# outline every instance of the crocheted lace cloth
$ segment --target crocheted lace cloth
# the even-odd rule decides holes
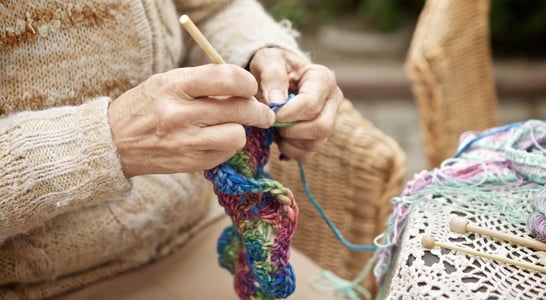
[[[454,233],[449,230],[449,219],[454,215],[463,216],[471,220],[473,224],[521,236],[526,236],[528,231],[525,225],[516,226],[500,219],[474,214],[467,211],[461,213],[461,208],[444,206],[438,203],[449,202],[450,198],[437,198],[438,202],[426,202],[421,209],[414,210],[410,213],[407,226],[401,241],[398,255],[392,268],[386,299],[494,299],[546,299],[546,278],[543,274],[475,256],[466,255],[437,247],[431,250],[424,249],[420,242],[423,234],[431,234],[437,241],[452,243],[479,251],[503,256],[539,265],[546,263],[546,253],[486,237],[473,234],[462,234]],[[464,195],[457,200],[466,200]]]
[[[450,219],[455,216],[464,217],[474,225],[519,236],[543,240],[543,223],[535,222],[534,215],[544,216],[546,168],[546,121],[530,121],[500,130],[494,129],[478,140],[474,134],[468,134],[461,139],[477,141],[458,158],[444,163],[439,169],[418,173],[408,185],[402,196],[394,199],[395,209],[390,221],[392,246],[380,250],[381,258],[377,274],[390,269],[385,278],[378,277],[383,284],[380,296],[390,299],[546,299],[546,276],[542,273],[503,263],[438,247],[428,250],[421,245],[422,235],[431,235],[437,241],[540,266],[546,265],[546,253],[474,233],[463,234],[452,232],[449,227]]]

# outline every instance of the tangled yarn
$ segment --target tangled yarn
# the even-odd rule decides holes
[[[374,271],[377,282],[382,285],[388,273],[396,251],[399,246],[411,210],[425,201],[435,201],[434,194],[450,200],[439,204],[450,205],[482,215],[492,215],[496,218],[515,224],[526,226],[529,232],[535,239],[546,242],[546,121],[530,120],[525,122],[516,123],[487,130],[483,132],[468,132],[462,135],[459,149],[454,158],[446,160],[439,168],[419,173],[409,182],[400,196],[393,199],[394,207],[387,224],[388,228],[383,235],[384,240],[377,253],[377,261]],[[462,202],[456,195],[467,195]]]
[[[220,265],[230,271],[234,276],[234,288],[240,299],[267,299],[286,298],[295,291],[295,277],[293,269],[289,262],[291,241],[297,225],[298,207],[295,202],[292,192],[273,179],[265,172],[264,168],[269,159],[269,149],[274,137],[274,128],[265,129],[246,127],[247,141],[245,147],[226,162],[212,169],[205,171],[205,177],[212,182],[219,202],[231,219],[233,225],[225,229],[218,240],[217,248]],[[270,106],[274,111],[285,103]]]

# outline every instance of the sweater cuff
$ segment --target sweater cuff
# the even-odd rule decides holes
[[[125,176],[122,169],[121,161],[114,143],[108,117],[108,109],[111,99],[108,97],[100,97],[81,106],[81,125],[80,129],[83,134],[83,141],[81,151],[83,157],[87,159],[82,167],[90,175],[87,179],[91,185],[96,187],[97,191],[89,191],[89,198],[94,197],[98,198],[98,202],[102,202],[106,200],[121,200],[125,199],[131,188],[130,182]],[[90,198],[89,201],[94,202]]]
[[[39,111],[19,113],[8,119],[9,129],[4,133],[9,136],[13,161],[8,162],[7,168],[17,175],[13,183],[16,192],[25,194],[24,198],[38,207],[44,207],[60,212],[81,206],[90,206],[108,200],[124,199],[130,188],[129,182],[125,177],[112,138],[107,115],[110,98],[101,97],[79,106],[68,106]]]

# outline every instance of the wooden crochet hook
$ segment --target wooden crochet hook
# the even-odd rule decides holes
[[[190,18],[190,17],[186,15],[182,15],[179,19],[180,23],[200,47],[207,55],[213,63],[220,64],[225,64],[225,61],[197,27]],[[293,122],[277,122],[272,125],[272,127],[282,127],[294,124]],[[254,96],[250,99],[258,101]]]
[[[182,15],[178,20],[185,29],[213,62],[217,64],[224,64],[225,62],[223,59],[215,49],[205,37],[193,22],[188,15]]]
[[[421,243],[424,248],[431,249],[437,246],[443,248],[452,250],[468,254],[493,260],[513,265],[531,270],[538,272],[546,273],[546,267],[542,267],[527,262],[523,262],[507,258],[502,256],[490,254],[450,244],[435,241],[433,237],[429,235],[423,235]]]
[[[477,233],[483,235],[492,237],[498,239],[507,241],[514,244],[521,245],[537,250],[542,251],[546,251],[546,244],[536,240],[522,237],[515,235],[507,233],[496,231],[486,228],[474,225],[464,218],[460,217],[453,217],[450,221],[450,229],[451,231],[463,234],[468,232]]]

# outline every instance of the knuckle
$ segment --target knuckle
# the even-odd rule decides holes
[[[304,163],[308,162],[314,157],[315,153],[316,152],[308,151],[299,151],[294,157],[295,159]]]
[[[148,87],[150,92],[155,92],[160,91],[158,92],[163,93],[171,89],[172,82],[171,78],[173,77],[168,74],[169,73],[159,73],[151,76],[148,81],[149,83]]]
[[[156,107],[156,112],[158,116],[158,122],[157,127],[160,128],[164,131],[169,131],[173,123],[180,118],[180,114],[178,110],[173,107],[167,101],[162,99],[158,103]]]
[[[326,86],[330,88],[335,87],[337,86],[337,82],[335,74],[332,70],[325,66],[321,65],[317,65],[317,70],[320,77],[319,78],[326,83]]]
[[[143,91],[147,97],[155,101],[159,101],[172,97],[177,94],[176,91],[181,89],[180,83],[185,81],[177,81],[178,76],[173,76],[174,74],[170,72],[165,73],[161,73],[155,74],[149,77],[145,82],[143,86]]]
[[[218,73],[229,78],[233,77],[235,74],[237,69],[232,65],[228,64],[220,64],[216,65],[213,65],[217,70]]]
[[[303,148],[301,149],[305,151],[309,151],[311,152],[315,151],[316,145],[315,143],[309,142],[308,143],[304,143],[301,148]]]
[[[305,120],[309,120],[313,119],[320,114],[321,110],[321,107],[315,103],[308,101],[304,106],[302,110],[303,116]]]
[[[155,85],[157,85],[164,81],[164,79],[170,77],[165,73],[157,73],[150,76],[147,81]]]
[[[231,91],[237,91],[236,93],[244,92],[250,96],[256,94],[258,87],[257,83],[252,74],[241,68],[233,65],[223,64],[218,66],[218,73],[214,75],[216,79],[216,83],[220,89]]]
[[[228,69],[224,69],[219,70],[221,71],[216,75],[217,79],[215,83],[220,90],[231,90],[234,85],[235,85],[237,81],[234,76],[235,71]]]
[[[324,121],[320,120],[314,125],[313,133],[313,137],[317,139],[323,139],[327,138],[332,134],[333,130],[333,126],[334,125],[329,122]]]
[[[266,71],[262,73],[262,79],[273,79],[280,74],[286,73],[286,70],[284,66],[277,64],[270,64],[272,65],[268,65]]]

